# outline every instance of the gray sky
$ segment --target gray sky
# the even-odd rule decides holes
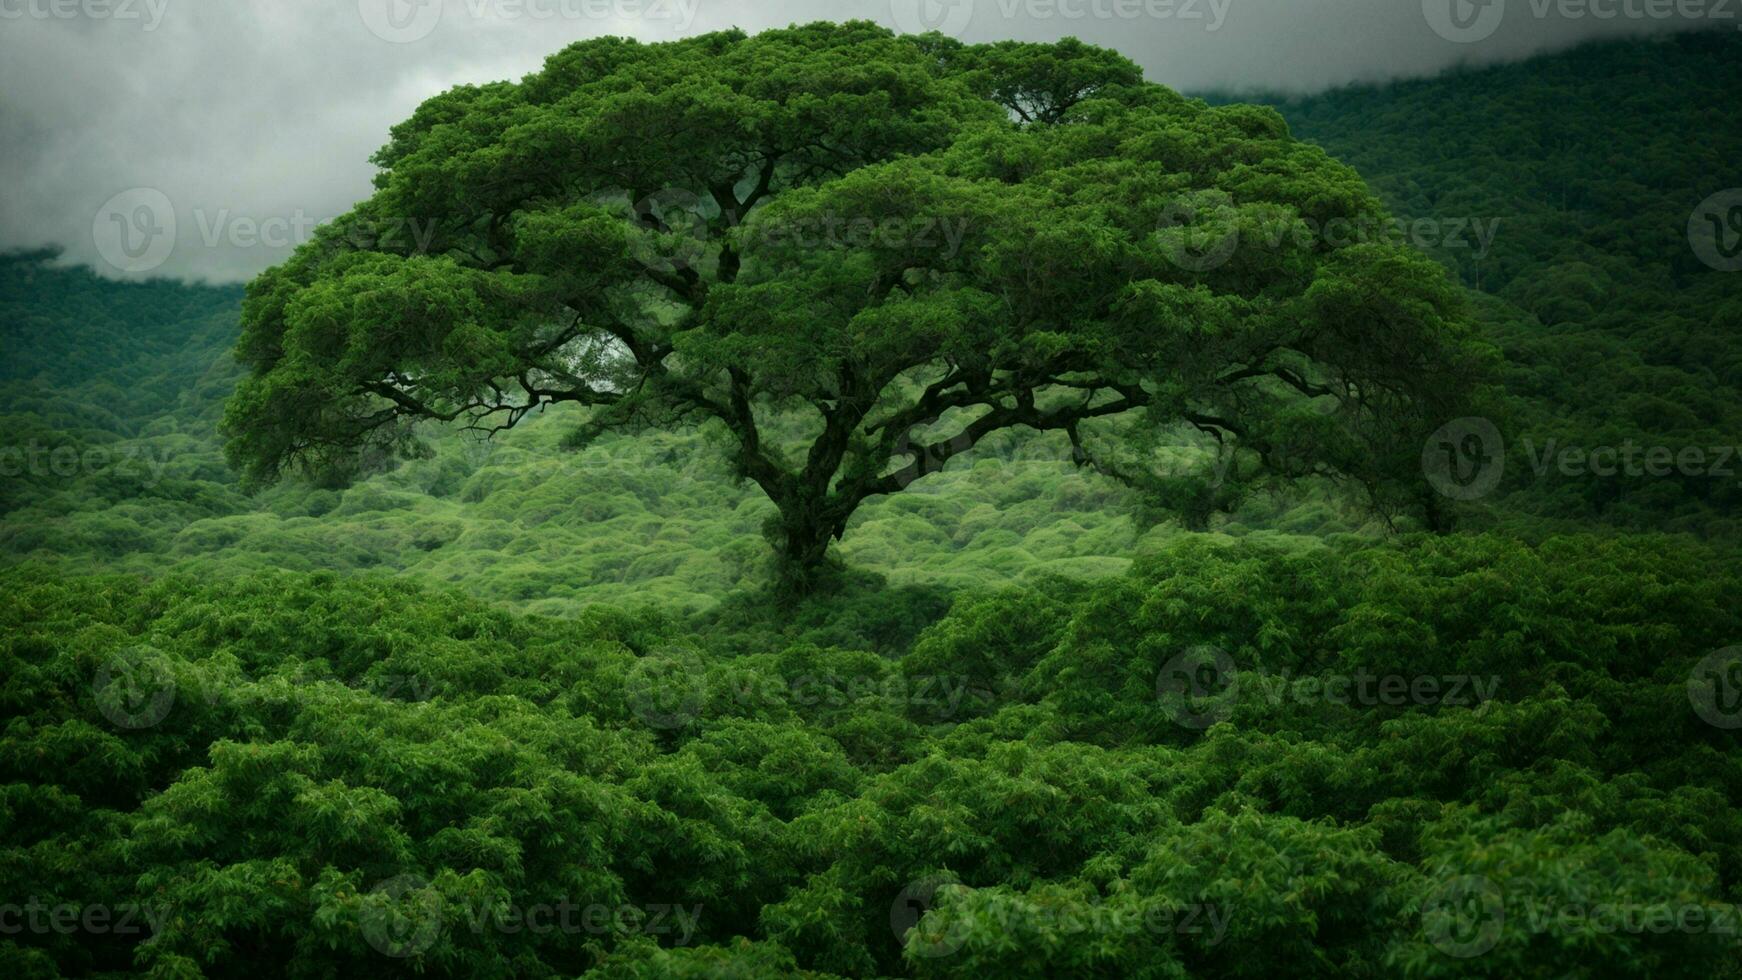
[[[968,40],[1050,40],[1069,35],[1118,49],[1144,66],[1151,79],[1186,91],[1213,88],[1314,90],[1351,82],[1431,74],[1458,63],[1513,59],[1597,37],[1712,26],[1742,27],[1740,0],[811,0],[0,0],[0,249],[53,244],[108,275],[168,275],[215,281],[239,281],[278,261],[319,222],[338,215],[370,191],[368,158],[421,100],[455,84],[521,77],[569,42],[611,33],[653,41],[736,26],[749,30],[821,19],[869,19],[903,30],[940,29]]]

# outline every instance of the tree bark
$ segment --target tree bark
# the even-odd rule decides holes
[[[777,587],[784,598],[800,598],[826,591],[839,581],[840,567],[828,556],[831,543],[843,534],[847,514],[840,514],[825,501],[808,495],[804,498],[776,501],[780,514],[771,521],[767,533],[775,550]]]

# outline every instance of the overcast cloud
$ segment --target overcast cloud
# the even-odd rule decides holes
[[[1068,34],[1118,49],[1144,66],[1151,79],[1187,91],[1223,88],[1309,91],[1347,83],[1432,74],[1458,63],[1513,59],[1602,36],[1742,25],[1742,0],[815,0],[18,0],[0,2],[0,249],[52,245],[110,275],[168,275],[215,281],[240,281],[277,261],[318,222],[339,214],[369,192],[370,156],[421,100],[455,84],[523,76],[568,42],[612,33],[654,41],[736,26],[750,30],[820,19],[869,19],[903,30],[940,29],[968,40],[1052,40]]]

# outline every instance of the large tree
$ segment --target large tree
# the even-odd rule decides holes
[[[733,31],[651,46],[613,37],[572,45],[522,82],[460,87],[424,103],[377,155],[376,193],[249,287],[239,356],[252,370],[228,409],[231,457],[255,480],[342,466],[362,448],[410,448],[416,421],[440,419],[498,432],[553,402],[587,406],[578,444],[599,432],[644,426],[715,425],[737,472],[764,490],[779,511],[768,529],[785,583],[812,588],[855,509],[870,497],[899,491],[1001,429],[1059,430],[1094,460],[1098,423],[1127,432],[1193,434],[1234,462],[1284,476],[1350,476],[1378,502],[1406,500],[1420,484],[1420,436],[1447,418],[1478,361],[1441,268],[1396,243],[1317,233],[1326,226],[1370,227],[1383,211],[1355,173],[1290,136],[1278,114],[1250,106],[1211,107],[1148,82],[1126,58],[1076,42],[973,46],[856,24],[815,24],[749,36]],[[769,435],[775,415],[811,426],[803,446]]]

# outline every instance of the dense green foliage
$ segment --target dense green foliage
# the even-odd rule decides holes
[[[1527,63],[1277,103],[1294,133],[1355,167],[1397,216],[1500,218],[1490,253],[1426,248],[1449,269],[1483,335],[1506,354],[1486,408],[1508,438],[1508,479],[1486,499],[1446,506],[1464,533],[1392,535],[1327,485],[1226,487],[1231,517],[1180,511],[1182,484],[1150,481],[1137,492],[1076,465],[1067,435],[999,432],[904,491],[866,501],[837,546],[851,573],[839,593],[788,607],[761,590],[773,571],[760,531],[776,509],[758,489],[735,485],[715,428],[607,434],[570,449],[588,409],[553,405],[486,444],[444,425],[418,425],[413,459],[356,452],[323,477],[244,493],[217,428],[238,381],[239,289],[109,283],[29,254],[0,266],[0,964],[9,976],[776,976],[1742,976],[1742,653],[1742,579],[1732,480],[1536,477],[1523,443],[1719,445],[1735,441],[1740,276],[1707,270],[1687,250],[1687,217],[1742,150],[1742,117],[1721,111],[1742,70],[1742,40],[1726,34],[1596,46]],[[794,409],[763,414],[764,439],[793,452],[815,438],[810,415]],[[1170,432],[1148,450],[1189,463],[1202,452]],[[1033,90],[1022,76],[982,93]]]
[[[94,540],[112,536],[115,551],[131,550],[141,542],[139,535],[116,532],[133,520],[181,520],[247,508],[242,499],[216,500],[217,486],[234,480],[210,451],[221,402],[240,374],[223,349],[234,340],[238,290],[192,288],[166,282],[118,286],[83,270],[50,267],[51,252],[0,256],[0,420],[4,425],[4,458],[0,460],[0,514],[37,507],[58,496],[61,508],[102,516],[97,525],[82,529]],[[82,550],[71,543],[56,543],[57,551]]]
[[[1316,974],[1511,975],[1552,962],[1561,974],[1736,976],[1736,935],[1719,927],[1742,893],[1742,768],[1735,735],[1702,722],[1686,691],[1695,664],[1740,631],[1738,564],[1684,540],[1563,538],[1526,550],[1503,538],[1463,536],[1390,547],[1274,547],[1187,540],[1099,586],[1011,590],[964,600],[899,658],[802,642],[735,654],[726,640],[604,610],[572,622],[518,617],[450,596],[326,575],[263,574],[222,584],[106,578],[37,581],[27,568],[4,581],[6,895],[36,895],[44,905],[135,905],[158,912],[153,943],[103,945],[50,935],[31,962],[83,971],[142,965],[167,974],[249,974],[265,956],[301,977],[379,969],[392,953],[435,975],[634,975],[792,964],[827,973],[1051,976],[1090,969],[1135,976]],[[1460,960],[1434,945],[1441,886],[1465,875],[1481,875],[1505,896],[1504,932],[1487,955]],[[651,927],[512,929],[493,917],[566,899],[583,907],[695,910],[693,936]],[[1238,671],[1216,700],[1185,707],[1155,695],[1175,651],[1204,643],[1226,652]],[[1561,915],[1606,904],[1710,911],[1712,930],[1631,933]],[[906,887],[943,879],[921,930],[899,938],[889,923]],[[1329,684],[1366,675],[1445,678],[1433,697]]]

